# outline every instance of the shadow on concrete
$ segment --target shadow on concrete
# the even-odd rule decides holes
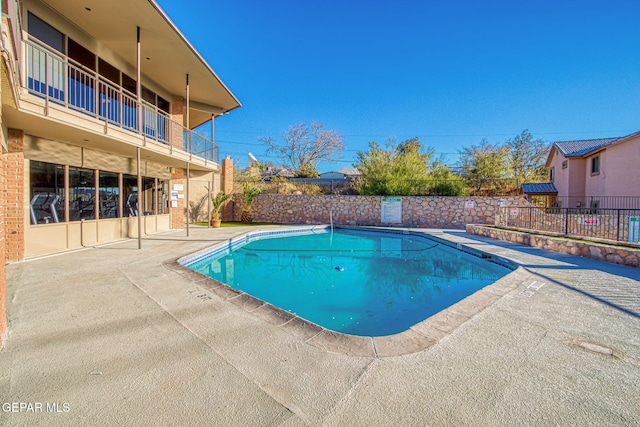
[[[523,267],[537,275],[549,281],[588,297],[636,318],[640,318],[640,269],[595,260],[551,251],[520,244],[491,239],[486,237],[467,234],[462,231],[447,231],[446,234],[456,235],[474,241],[470,245],[479,249],[483,246],[495,245],[508,251],[499,254],[511,259]],[[570,275],[564,274],[549,274],[553,271],[574,272]],[[565,280],[557,276],[567,276]]]

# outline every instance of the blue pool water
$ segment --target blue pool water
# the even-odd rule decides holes
[[[195,270],[328,329],[348,334],[364,336],[382,336],[398,333],[461,300],[510,272],[507,268],[457,250],[420,236],[349,230],[337,230],[298,235],[257,238],[233,249],[221,251],[188,265]]]

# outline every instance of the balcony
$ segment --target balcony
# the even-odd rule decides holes
[[[33,40],[24,40],[26,59],[26,87],[31,94],[44,99],[47,106],[52,103],[77,111],[104,122],[106,126],[114,126],[169,147],[177,147],[190,154],[212,162],[219,163],[219,149],[212,141],[172,120],[168,114],[155,106],[143,100],[139,102],[132,94],[121,87],[114,84],[96,73],[76,63],[69,58]]]

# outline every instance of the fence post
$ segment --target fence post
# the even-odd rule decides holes
[[[616,239],[619,243],[620,239],[620,209],[617,209],[617,237]]]
[[[565,234],[564,232],[565,237],[569,235],[568,231],[569,219],[569,208],[565,208]]]

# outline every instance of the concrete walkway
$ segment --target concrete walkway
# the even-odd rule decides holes
[[[249,426],[456,425],[640,425],[640,271],[465,234],[461,231],[430,230],[426,232],[520,262],[525,268],[509,276],[518,286],[452,331],[443,331],[439,343],[417,353],[385,358],[356,357],[330,352],[309,344],[199,286],[197,282],[165,267],[167,263],[244,231],[241,227],[220,229],[192,228],[189,239],[179,232],[145,238],[140,251],[135,240],[9,265],[7,271],[8,338],[0,357],[0,425],[130,425]]]

